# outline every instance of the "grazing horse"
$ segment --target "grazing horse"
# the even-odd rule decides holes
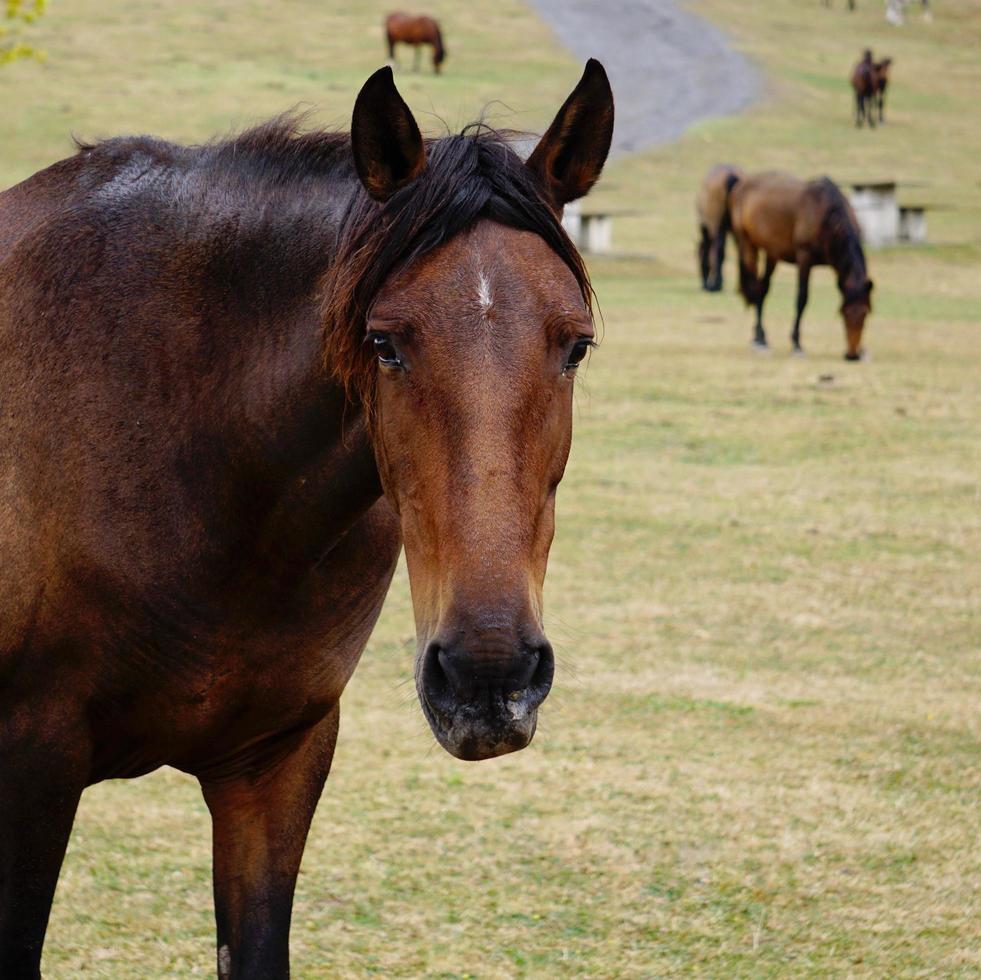
[[[878,81],[876,67],[870,50],[866,49],[861,60],[854,67],[851,77],[851,83],[855,96],[855,125],[860,128],[865,121],[871,128],[875,128],[875,105]]]
[[[457,136],[424,140],[387,67],[370,76],[355,102],[351,133],[298,133],[295,120],[277,120],[229,141],[187,148],[140,136],[88,145],[0,196],[0,978],[37,978],[50,905],[80,795],[86,785],[172,766],[197,776],[212,817],[219,977],[268,979],[288,976],[288,935],[295,881],[308,829],[334,754],[341,694],[373,629],[404,543],[416,625],[415,682],[423,711],[438,742],[459,759],[488,759],[528,745],[553,677],[553,654],[542,627],[542,586],[554,523],[554,499],[569,452],[575,370],[593,344],[590,283],[581,258],[559,223],[563,205],[585,194],[599,176],[612,139],[613,97],[601,64],[593,60],[525,164],[502,136],[474,126]]]
[[[841,310],[846,332],[846,360],[859,360],[862,354],[861,341],[865,320],[871,308],[870,298],[873,285],[867,274],[859,227],[852,208],[838,187],[827,177],[805,182],[784,173],[769,172],[745,177],[735,185],[730,195],[730,218],[739,253],[740,269],[740,289],[747,303],[756,307],[754,346],[767,348],[767,341],[762,322],[762,309],[776,264],[780,261],[796,264],[798,271],[798,295],[792,338],[794,351],[801,353],[800,330],[802,314],[807,302],[810,271],[814,266],[828,265],[834,268],[842,298]],[[761,278],[758,271],[759,252],[765,256],[765,270]]]
[[[433,63],[434,73],[439,74],[447,54],[438,23],[434,18],[423,15],[414,15],[395,11],[387,16],[385,22],[385,29],[390,61],[395,62],[395,43],[403,43],[411,45],[415,49],[414,70],[419,71],[421,45],[431,45],[433,49]]]
[[[698,249],[699,265],[703,290],[712,292],[721,290],[723,283],[723,268],[726,240],[729,230],[728,197],[731,189],[744,173],[740,168],[726,164],[718,164],[709,170],[696,195],[696,211],[700,235]]]
[[[880,61],[875,63],[876,91],[876,100],[878,112],[878,121],[884,124],[884,110],[885,98],[889,82],[889,74],[892,62],[891,58],[887,57]]]

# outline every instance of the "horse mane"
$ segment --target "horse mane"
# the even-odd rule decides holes
[[[545,198],[543,186],[512,147],[515,134],[495,130],[476,122],[458,134],[426,141],[427,161],[424,172],[381,205],[360,189],[350,201],[343,220],[337,252],[323,279],[324,356],[327,369],[351,397],[370,409],[375,375],[374,355],[364,341],[364,327],[372,305],[386,279],[484,218],[539,235],[574,274],[587,309],[592,313],[592,287],[583,259]]]
[[[87,172],[104,183],[133,172],[150,195],[175,196],[210,223],[219,221],[229,195],[261,204],[261,213],[287,222],[286,238],[314,234],[317,244],[293,251],[290,266],[262,293],[276,296],[304,287],[309,277],[320,286],[325,370],[344,388],[349,397],[371,408],[375,372],[373,355],[363,340],[367,315],[385,280],[483,218],[539,235],[573,273],[588,311],[592,314],[593,293],[586,265],[548,202],[540,180],[511,146],[518,134],[495,130],[480,122],[469,125],[460,134],[426,140],[427,164],[422,174],[382,204],[370,198],[356,177],[348,132],[301,131],[305,116],[293,113],[282,115],[228,139],[186,147],[147,137],[124,137],[78,146]],[[223,277],[239,277],[244,291],[256,287],[250,265],[237,260],[228,262]],[[255,240],[266,238],[267,224],[251,230]],[[334,195],[325,194],[324,180],[336,182]],[[242,242],[243,225],[236,223],[236,241]],[[149,178],[165,173],[173,177],[169,182]]]
[[[838,186],[827,176],[810,182],[810,190],[822,215],[822,230],[826,239],[825,244],[831,263],[839,274],[839,282],[843,283],[849,271],[858,270],[865,279],[866,264],[862,247],[861,232],[850,205]],[[851,300],[846,293],[845,297],[846,303]]]
[[[245,131],[230,139],[207,144],[204,148],[207,160],[252,179],[258,178],[268,183],[284,186],[315,177],[330,176],[340,165],[351,161],[350,138],[347,133],[318,130],[307,131],[302,128],[310,113],[293,111],[284,113]]]
[[[200,144],[186,146],[145,135],[116,137],[104,140],[85,141],[75,137],[74,142],[79,155],[85,157],[91,171],[114,164],[124,164],[138,156],[157,168],[188,173],[219,169],[223,176],[249,183],[253,190],[269,186],[287,187],[311,178],[333,175],[341,165],[348,163],[353,174],[349,135],[343,132],[305,131],[303,127],[309,113],[291,111],[282,114],[231,137]]]

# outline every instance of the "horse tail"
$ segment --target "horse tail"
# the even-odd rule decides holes
[[[731,228],[732,223],[731,220],[730,199],[732,190],[739,182],[741,178],[739,173],[731,172],[726,177],[724,188],[725,192],[723,213],[720,225],[719,234],[725,236]]]

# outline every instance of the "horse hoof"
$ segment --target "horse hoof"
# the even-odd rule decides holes
[[[797,346],[792,349],[792,356],[797,357],[806,357],[806,353],[802,347]]]
[[[752,349],[758,353],[765,354],[771,353],[769,345],[764,341],[760,341],[754,340],[751,345]]]
[[[849,352],[844,355],[844,359],[851,362],[868,361],[868,354],[863,350],[857,353],[851,353]]]

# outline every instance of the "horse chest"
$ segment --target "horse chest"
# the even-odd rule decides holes
[[[169,763],[194,771],[279,733],[319,721],[336,704],[359,659],[381,609],[401,547],[394,516],[385,506],[373,508],[334,552],[289,596],[282,596],[282,613],[277,613],[277,602],[267,603],[257,614],[232,616],[196,638],[162,648],[160,663],[142,664],[134,655],[122,677],[102,676],[102,709],[97,711],[96,738],[99,776],[126,775]]]

